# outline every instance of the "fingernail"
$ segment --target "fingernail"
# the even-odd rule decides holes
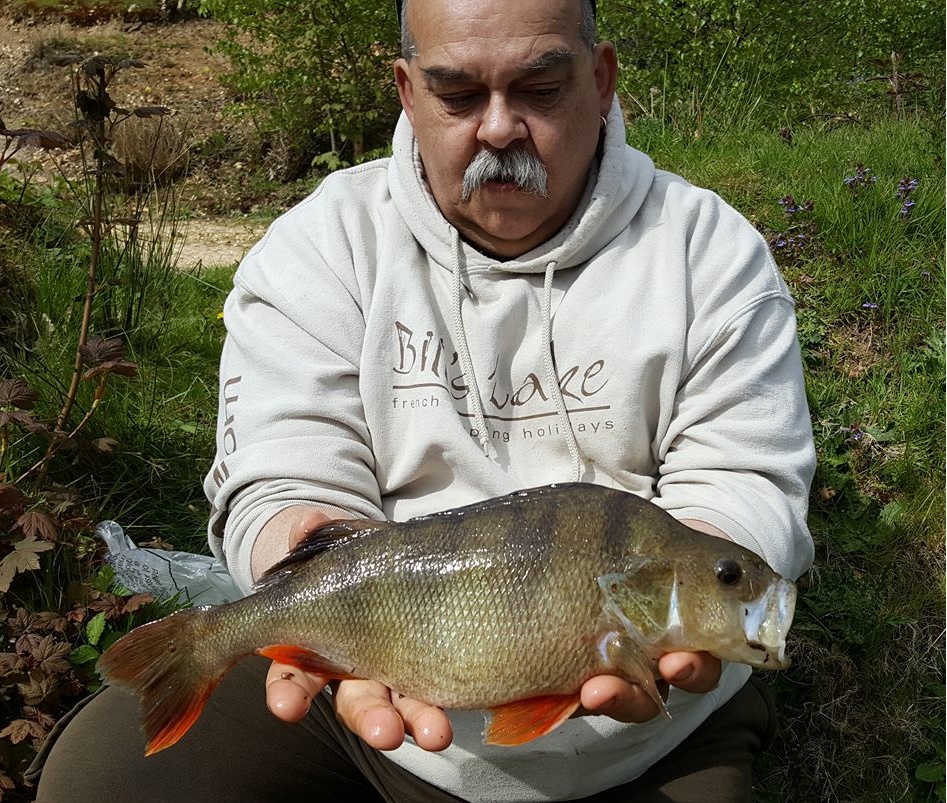
[[[694,670],[693,666],[689,665],[681,669],[673,678],[673,682],[680,682],[685,681],[690,678],[693,674]]]

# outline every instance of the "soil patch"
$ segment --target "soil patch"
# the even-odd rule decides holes
[[[268,224],[257,220],[242,221],[231,218],[201,218],[188,221],[183,229],[182,244],[176,260],[177,267],[182,270],[190,270],[200,267],[211,267],[224,266],[238,263],[249,249],[262,237]]]

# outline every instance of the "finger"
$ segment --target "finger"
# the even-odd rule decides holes
[[[677,687],[692,693],[704,693],[716,688],[720,679],[722,668],[722,661],[706,652],[674,652],[663,655],[658,662],[658,671],[665,680]]]
[[[393,706],[403,719],[405,729],[414,739],[418,746],[430,751],[439,751],[445,749],[452,741],[452,730],[449,718],[443,710],[393,692],[391,696]]]
[[[267,706],[274,715],[287,722],[297,722],[303,718],[309,710],[313,697],[320,692],[325,685],[327,679],[304,672],[295,666],[273,662],[268,670],[266,682],[266,696]]]
[[[334,692],[334,699],[337,717],[352,731],[373,748],[380,750],[394,750],[402,744],[405,736],[405,726],[401,717],[392,704],[389,689],[380,683],[368,680],[346,680],[340,682]]]
[[[643,688],[637,684],[630,683],[616,676],[603,675],[592,678],[583,685],[580,694],[581,706],[587,713],[605,715],[622,722],[645,722],[660,714],[660,707]],[[667,691],[660,687],[665,684],[659,683],[659,689],[664,697]]]

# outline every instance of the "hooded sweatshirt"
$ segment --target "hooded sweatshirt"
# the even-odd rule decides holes
[[[501,262],[477,251],[445,220],[427,186],[411,126],[403,115],[396,127],[392,157],[331,174],[312,195],[277,220],[240,265],[226,303],[216,459],[204,483],[211,506],[209,545],[247,592],[253,590],[249,557],[260,528],[283,507],[302,503],[361,517],[401,520],[548,483],[576,480],[617,487],[649,499],[676,517],[707,522],[761,555],[781,574],[797,578],[812,562],[812,544],[805,522],[814,455],[791,299],[761,235],[716,195],[656,168],[647,156],[629,146],[617,101],[610,109],[601,152],[576,211],[555,237],[516,259]],[[671,719],[628,725],[603,717],[577,718],[522,749],[482,745],[483,715],[475,711],[450,711],[455,741],[442,753],[427,753],[409,740],[387,757],[435,785],[471,802],[576,799],[634,779],[678,744],[747,681],[748,667],[726,664],[718,689],[700,696],[672,689],[668,703]]]

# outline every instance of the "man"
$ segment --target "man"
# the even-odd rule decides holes
[[[403,52],[394,70],[404,113],[393,138],[393,157],[330,175],[315,194],[280,219],[242,263],[224,312],[229,334],[222,360],[218,456],[204,486],[213,504],[209,541],[245,589],[319,522],[342,516],[401,519],[555,481],[581,480],[623,488],[650,499],[696,529],[744,543],[789,577],[804,572],[813,554],[804,518],[813,457],[791,301],[761,237],[719,198],[655,168],[646,156],[628,147],[615,95],[617,60],[612,44],[594,42],[594,8],[588,0],[410,0],[403,10]],[[484,747],[480,712],[448,712],[393,694],[375,681],[343,680],[324,696],[324,680],[291,666],[248,661],[228,675],[194,729],[174,748],[143,761],[135,700],[110,689],[79,714],[49,758],[38,800],[76,800],[91,793],[76,780],[75,766],[99,767],[130,800],[340,800],[344,794],[393,800],[741,800],[749,798],[749,766],[768,728],[768,708],[742,666],[726,666],[705,653],[663,655],[658,669],[669,690],[670,723],[638,687],[614,677],[595,677],[582,686],[582,714],[523,749]],[[269,709],[293,729],[264,714],[256,698],[264,681]]]

